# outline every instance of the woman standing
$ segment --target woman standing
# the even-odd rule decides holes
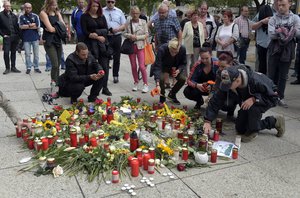
[[[80,21],[82,29],[84,36],[84,41],[90,50],[93,55],[98,61],[101,66],[105,72],[105,75],[103,79],[103,85],[102,94],[109,96],[113,95],[112,94],[107,87],[109,71],[108,65],[109,63],[109,56],[106,52],[108,51],[108,41],[107,36],[108,32],[108,28],[106,19],[103,13],[101,4],[99,0],[90,0],[87,6],[87,8],[84,14],[82,14]]]
[[[198,10],[197,12],[196,10],[192,12],[191,17],[191,21],[187,22],[184,27],[182,36],[184,41],[184,44],[186,48],[187,58],[187,70],[186,68],[187,75],[189,75],[190,69],[199,58],[200,47],[201,47],[205,40],[205,34],[202,23],[199,21],[199,17]]]
[[[145,41],[148,36],[148,30],[146,21],[142,19],[139,19],[140,14],[140,10],[137,6],[133,6],[131,9],[131,18],[132,19],[127,22],[125,31],[124,36],[134,42],[134,53],[129,55],[129,57],[131,65],[132,73],[134,80],[134,85],[132,89],[132,91],[137,91],[138,89],[138,83],[139,83],[137,67],[136,59],[138,59],[139,67],[140,70],[142,74],[143,83],[144,83],[142,90],[142,93],[147,93],[149,89],[148,86],[147,77],[147,73],[145,65],[145,52],[144,54]]]
[[[60,12],[57,5],[57,0],[45,0],[44,4],[40,13],[40,19],[42,23],[42,27],[44,28],[43,35],[42,39],[44,40],[44,47],[46,52],[50,59],[52,67],[51,72],[51,88],[52,93],[56,93],[57,91],[57,85],[56,83],[58,79],[59,73],[59,69],[62,51],[62,39],[66,39],[61,37],[61,36],[55,28],[59,23],[61,27],[65,27],[65,25]]]
[[[224,51],[230,51],[233,55],[235,58],[237,55],[237,54],[234,48],[234,42],[236,42],[239,36],[239,30],[237,25],[234,25],[233,20],[233,16],[231,10],[226,10],[223,14],[223,25],[220,26],[217,32],[217,34],[215,40],[217,44],[216,48],[217,52]]]

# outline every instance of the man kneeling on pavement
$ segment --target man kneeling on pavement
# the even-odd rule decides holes
[[[102,80],[105,73],[102,67],[97,61],[89,52],[87,46],[83,43],[78,43],[76,46],[76,51],[72,53],[67,57],[66,62],[66,69],[65,73],[60,76],[58,81],[59,89],[59,96],[67,97],[71,97],[71,103],[77,102],[77,98],[80,97],[85,88],[86,87],[92,85],[88,98],[88,102],[94,102],[97,98],[102,87]]]
[[[181,88],[182,88],[185,83],[186,78],[185,69],[187,62],[186,55],[186,51],[185,47],[179,45],[177,38],[175,38],[166,43],[160,46],[158,50],[157,55],[155,62],[151,67],[150,76],[154,75],[154,79],[156,83],[156,87],[159,89],[161,94],[160,99],[160,103],[164,103],[166,99],[165,94],[165,73],[167,73],[171,76],[177,81],[170,91],[168,95],[168,99],[169,99],[175,104],[180,105],[180,103],[176,97],[176,95]]]
[[[275,128],[277,131],[276,137],[282,137],[285,132],[285,119],[281,116],[269,116],[262,120],[262,114],[266,112],[269,109],[276,106],[278,101],[278,95],[275,89],[276,87],[273,82],[265,75],[254,72],[248,67],[244,65],[240,65],[238,66],[232,66],[225,69],[221,72],[221,82],[219,86],[220,89],[216,92],[210,100],[207,107],[205,117],[204,116],[205,122],[203,128],[205,133],[209,133],[211,129],[211,123],[217,116],[218,112],[222,106],[224,101],[228,100],[229,92],[233,92],[238,95],[240,108],[236,121],[235,126],[237,132],[242,135],[242,142],[249,142],[258,136],[258,131],[266,129],[271,129]]]

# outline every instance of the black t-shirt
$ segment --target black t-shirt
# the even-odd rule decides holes
[[[194,36],[193,39],[193,47],[196,48],[200,48],[201,46],[200,42],[200,38],[198,26],[195,28],[193,27]]]

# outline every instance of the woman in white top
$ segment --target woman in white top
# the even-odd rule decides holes
[[[197,10],[195,10],[191,15],[191,21],[187,22],[184,27],[183,32],[182,39],[183,37],[184,46],[186,47],[187,61],[187,76],[189,73],[190,69],[199,58],[200,47],[202,46],[205,41],[205,34],[204,30],[203,25],[199,20],[199,14]]]
[[[216,48],[217,52],[220,51],[230,51],[236,58],[237,54],[234,48],[234,44],[232,43],[236,42],[239,36],[239,31],[238,26],[233,23],[233,16],[231,10],[226,10],[223,14],[223,25],[220,26],[217,32],[217,34],[215,40],[217,44]]]
[[[126,28],[124,33],[124,37],[130,39],[135,42],[134,43],[134,53],[129,55],[130,63],[131,63],[132,73],[134,80],[134,85],[132,89],[132,91],[137,91],[138,89],[138,83],[139,83],[137,66],[136,59],[138,59],[139,67],[140,70],[142,75],[143,82],[144,84],[142,89],[142,93],[144,93],[148,92],[149,88],[148,87],[147,77],[147,73],[145,65],[145,52],[144,54],[145,41],[148,36],[148,29],[146,21],[142,19],[139,19],[140,14],[140,10],[137,6],[133,6],[131,9],[131,20],[127,20]]]

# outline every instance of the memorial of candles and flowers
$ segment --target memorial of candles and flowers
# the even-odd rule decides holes
[[[183,171],[187,168],[209,166],[208,164],[218,163],[217,150],[213,148],[213,143],[219,141],[219,133],[222,129],[222,121],[218,120],[217,129],[206,135],[202,133],[203,121],[198,111],[188,110],[184,105],[181,109],[163,104],[148,104],[139,98],[121,97],[121,102],[112,102],[110,98],[105,101],[100,99],[92,103],[85,103],[81,100],[67,108],[60,106],[54,106],[53,111],[48,113],[39,113],[23,120],[23,125],[16,128],[16,137],[24,139],[24,146],[33,151],[31,163],[19,171],[35,170],[35,175],[52,174],[56,177],[62,174],[71,176],[81,173],[86,174],[88,181],[98,180],[109,181],[113,183],[119,182],[119,177],[123,175],[130,177],[137,177],[146,170],[149,174],[160,174],[159,167],[163,166],[172,167],[177,167],[178,171]],[[237,159],[237,149],[233,149],[230,158]]]

